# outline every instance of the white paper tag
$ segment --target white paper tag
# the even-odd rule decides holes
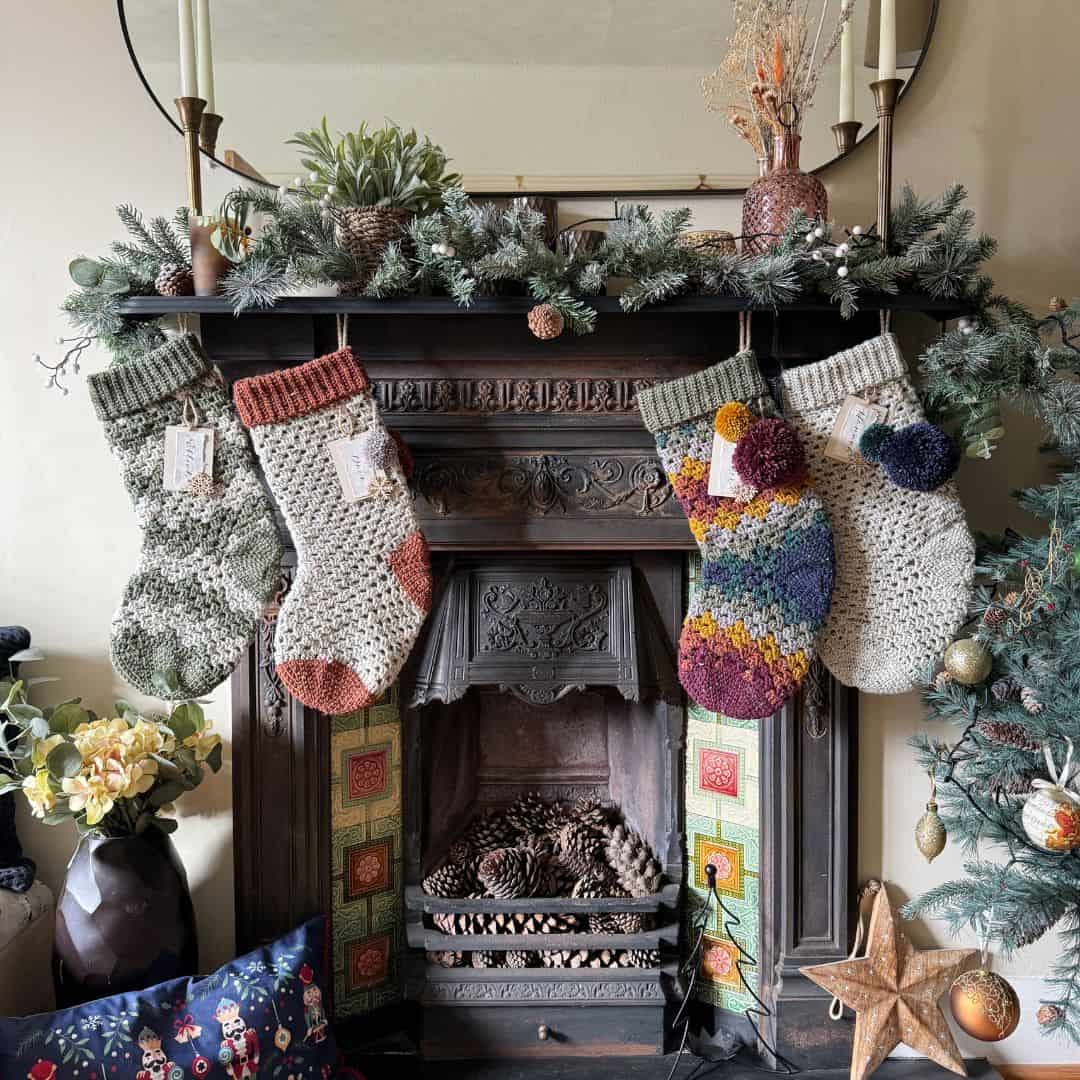
[[[736,493],[740,480],[733,464],[733,457],[737,444],[726,439],[715,431],[711,458],[707,491],[710,496],[731,497]]]
[[[877,422],[883,422],[887,415],[887,409],[883,406],[872,404],[856,396],[848,395],[845,399],[838,414],[823,454],[833,460],[849,463],[861,460],[861,456],[858,451],[859,440],[865,429]]]
[[[184,491],[195,476],[202,474],[213,475],[214,448],[215,430],[210,427],[189,428],[181,424],[165,427],[165,454],[163,486],[167,491]]]
[[[341,438],[327,444],[336,469],[345,499],[350,502],[360,501],[368,497],[370,486],[376,475],[376,471],[371,464],[362,440],[358,438]]]

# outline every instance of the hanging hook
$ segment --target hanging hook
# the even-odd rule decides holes
[[[349,314],[347,313],[336,315],[338,346],[339,351],[348,346],[348,326]]]

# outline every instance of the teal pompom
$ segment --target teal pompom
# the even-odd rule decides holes
[[[861,454],[867,461],[875,464],[880,463],[887,444],[892,438],[894,433],[892,428],[886,424],[878,422],[872,424],[866,428],[860,437],[858,447]]]

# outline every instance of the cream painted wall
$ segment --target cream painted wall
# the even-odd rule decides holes
[[[80,691],[99,710],[121,689],[107,662],[107,630],[113,607],[138,553],[139,536],[120,480],[78,379],[66,400],[43,391],[44,376],[28,359],[35,349],[54,356],[53,338],[67,329],[56,307],[69,287],[65,266],[71,254],[100,251],[117,233],[112,204],[126,200],[154,213],[169,210],[185,198],[179,144],[142,93],[128,64],[111,5],[39,0],[7,11],[0,66],[0,98],[6,105],[0,224],[0,351],[8,408],[0,432],[0,507],[0,621],[26,623],[51,657],[44,669],[63,678],[51,697]],[[896,148],[897,172],[928,194],[959,178],[968,185],[980,223],[1002,241],[993,269],[1001,289],[1038,307],[1054,292],[1080,292],[1074,257],[1080,246],[1074,173],[1080,164],[1072,116],[1080,81],[1072,55],[1080,8],[1047,0],[942,0],[938,33],[921,76],[900,114]],[[863,697],[860,730],[860,873],[884,876],[909,896],[959,871],[960,857],[952,848],[929,868],[913,849],[912,830],[927,793],[903,741],[922,725],[917,699]],[[231,778],[226,770],[187,800],[178,841],[194,887],[204,944],[204,967],[227,955],[232,944]],[[1029,423],[1010,417],[1010,440],[992,464],[965,463],[959,479],[973,526],[988,528],[1025,524],[1010,503],[1010,490],[1045,476],[1034,454],[1038,436]],[[826,174],[835,217],[842,222],[868,221],[874,208],[872,143]],[[50,884],[59,883],[73,837],[22,819],[23,840]],[[1015,958],[1004,970],[1036,977],[1057,948],[1047,939]],[[703,200],[694,207],[698,225],[737,223],[738,204]],[[212,710],[228,734],[227,702],[220,692]],[[210,202],[229,186],[228,177],[209,176]],[[939,927],[918,928],[920,941],[943,940]],[[106,363],[99,352],[86,361],[91,370]],[[598,204],[565,207],[590,213]]]

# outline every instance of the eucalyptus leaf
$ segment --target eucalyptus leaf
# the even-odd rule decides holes
[[[145,811],[137,817],[135,824],[135,833],[140,834],[146,831],[151,825],[154,819],[154,815],[150,811]]]
[[[122,295],[128,293],[131,288],[131,282],[127,275],[116,268],[108,267],[101,277],[100,287],[106,292],[113,295]]]
[[[57,706],[48,718],[50,730],[54,733],[65,734],[71,734],[79,725],[90,721],[90,714],[77,702],[71,702]]]
[[[219,742],[213,748],[203,761],[210,768],[213,773],[217,773],[222,767],[223,744]]]
[[[34,738],[39,739],[46,739],[50,734],[50,729],[49,722],[42,713],[40,716],[32,718],[29,723],[30,731]]]
[[[70,820],[73,815],[71,811],[66,810],[61,812],[55,811],[47,814],[41,819],[45,825],[55,825],[62,824]]]
[[[166,834],[172,834],[178,829],[178,823],[175,819],[165,818],[154,816],[151,820],[150,824]]]
[[[167,725],[172,731],[179,743],[199,732],[202,719],[202,710],[198,705],[191,703],[186,703],[174,709],[166,721]]]
[[[20,790],[22,786],[20,780],[6,779],[0,780],[0,796]]]
[[[84,257],[78,257],[71,261],[68,268],[70,276],[75,283],[85,288],[93,288],[99,284],[103,275],[103,267],[98,261]]]
[[[173,802],[187,792],[188,786],[178,781],[169,781],[159,785],[152,790],[148,798],[148,802],[152,807],[159,808],[169,803]]]
[[[74,777],[81,770],[83,763],[82,755],[74,744],[67,742],[62,742],[51,749],[46,758],[46,767],[53,776],[59,779]]]
[[[29,725],[33,720],[40,719],[44,720],[44,714],[42,710],[26,703],[10,704],[6,710],[12,719],[25,725]]]
[[[162,755],[156,754],[150,754],[151,758],[158,764],[158,774],[162,777],[169,780],[181,780],[183,775],[181,770],[170,760]]]
[[[178,693],[179,687],[179,680],[177,672],[173,669],[168,669],[162,672],[156,672],[152,677],[152,684],[155,689],[159,691],[162,697],[169,698],[173,697]]]

